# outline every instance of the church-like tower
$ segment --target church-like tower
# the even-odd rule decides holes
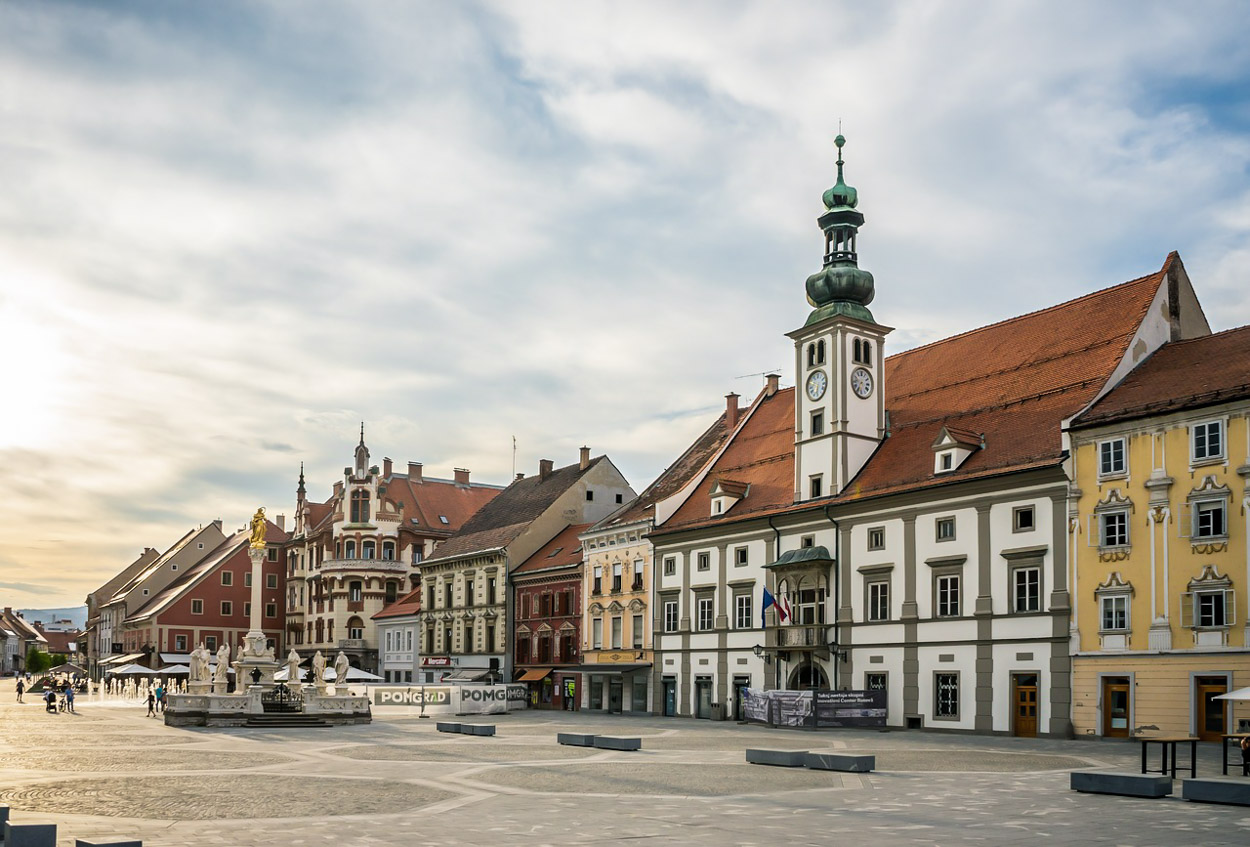
[[[826,211],[817,219],[825,237],[824,267],[806,280],[807,300],[814,308],[803,327],[787,334],[795,343],[795,501],[813,500],[841,493],[886,435],[883,381],[884,338],[893,329],[878,324],[867,307],[875,296],[873,275],[857,266],[857,235],[865,217],[857,210],[858,192],[844,181],[842,151],[846,139],[838,134],[837,182],[822,197]]]

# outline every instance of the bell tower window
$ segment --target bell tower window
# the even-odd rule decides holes
[[[350,519],[350,523],[368,523],[370,518],[369,511],[369,506],[370,496],[368,491],[360,489],[353,491],[351,496]]]

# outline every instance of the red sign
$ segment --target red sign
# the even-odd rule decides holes
[[[450,667],[452,663],[450,656],[431,656],[425,657],[422,661],[422,666],[429,667]]]

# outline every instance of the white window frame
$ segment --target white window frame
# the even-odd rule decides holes
[[[1215,540],[1222,540],[1228,538],[1229,517],[1228,500],[1222,496],[1217,498],[1199,499],[1192,501],[1192,534],[1191,538],[1196,542],[1205,542]],[[1221,525],[1218,532],[1212,531],[1202,532],[1203,515],[1213,513],[1217,508],[1220,515]]]
[[[1191,464],[1202,464],[1220,461],[1224,459],[1226,454],[1226,427],[1223,418],[1195,423],[1190,428]],[[1213,431],[1218,441],[1217,449],[1211,449],[1211,436]]]
[[[1131,546],[1129,510],[1125,509],[1111,509],[1097,513],[1098,539],[1098,546],[1103,549],[1127,548]],[[1112,537],[1108,531],[1109,525],[1114,521],[1122,521],[1122,532]]]
[[[706,552],[697,553],[696,564],[696,569],[699,571],[710,571],[710,553]]]
[[[1103,594],[1099,596],[1099,633],[1110,633],[1114,634],[1127,633],[1131,631],[1131,598],[1128,592],[1120,592],[1112,594]],[[1115,625],[1122,622],[1122,626]]]
[[[1125,437],[1118,437],[1097,442],[1098,462],[1098,478],[1103,479],[1123,477],[1127,472],[1127,446]]]
[[[1024,564],[1010,568],[1011,610],[1013,614],[1029,614],[1042,611],[1042,566],[1038,564]],[[1030,573],[1034,575],[1031,586],[1025,585],[1026,593],[1021,595],[1021,577]],[[1022,597],[1027,601],[1031,601],[1031,608],[1026,601],[1026,608],[1021,608]]]
[[[592,649],[602,649],[603,637],[603,622],[602,617],[597,616],[592,619],[592,636],[591,643]]]
[[[714,623],[714,598],[710,596],[702,596],[696,598],[696,614],[697,630],[701,632],[713,631]]]
[[[933,609],[934,617],[943,618],[955,618],[961,616],[962,609],[961,584],[962,574],[958,572],[935,573],[934,580],[934,586]]]
[[[751,593],[741,593],[736,595],[734,599],[735,607],[735,628],[740,630],[753,628],[753,610],[752,597]]]
[[[663,624],[665,633],[674,633],[678,631],[679,623],[678,600],[665,600],[663,603]]]
[[[871,622],[890,621],[890,579],[875,579],[868,582],[867,587],[867,620]]]

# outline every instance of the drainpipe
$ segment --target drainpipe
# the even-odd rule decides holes
[[[841,569],[840,552],[840,524],[829,513],[830,505],[826,504],[823,508],[827,520],[831,522],[835,529],[834,548],[834,560],[835,564],[834,581],[835,623],[834,629],[835,633],[835,644],[840,645],[839,621],[837,619],[840,609],[840,573]],[[833,658],[833,690],[838,690],[839,666],[840,662],[836,653]]]
[[[771,515],[767,517],[768,524],[775,534],[775,545],[774,554],[775,560],[780,557],[781,534],[773,522],[773,518]],[[780,654],[779,650],[775,656],[774,669],[774,685],[777,690],[781,689],[780,683],[782,678],[780,671]],[[766,632],[764,641],[767,641]]]

